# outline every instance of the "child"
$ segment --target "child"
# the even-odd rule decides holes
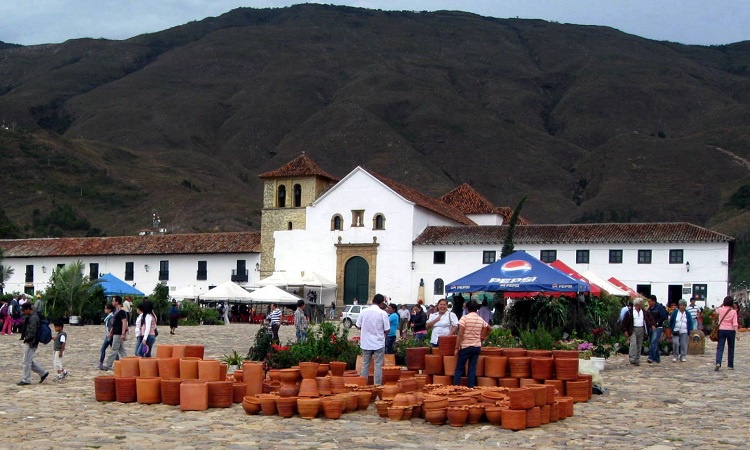
[[[63,330],[64,325],[62,319],[56,319],[54,322],[54,328],[57,335],[53,338],[54,342],[53,353],[53,368],[57,370],[57,375],[54,379],[54,381],[60,381],[68,376],[68,371],[63,368],[63,360],[64,352],[66,347],[67,335]]]

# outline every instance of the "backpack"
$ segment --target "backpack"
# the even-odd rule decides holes
[[[43,318],[40,315],[40,321],[37,332],[37,341],[45,345],[52,341],[52,332],[48,320]]]

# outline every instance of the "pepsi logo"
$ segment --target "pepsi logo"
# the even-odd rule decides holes
[[[501,272],[507,276],[516,277],[523,275],[532,270],[532,266],[529,262],[521,260],[513,260],[507,262],[501,266]]]

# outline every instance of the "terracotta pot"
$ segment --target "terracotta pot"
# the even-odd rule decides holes
[[[320,395],[316,379],[312,378],[313,379],[307,378],[309,379],[303,379],[300,383],[297,396],[302,397],[319,397]]]
[[[415,391],[417,387],[417,383],[415,378],[411,377],[412,378],[402,378],[398,381],[398,385],[401,391],[402,392],[406,393]]]
[[[260,394],[263,396],[258,396],[261,406],[262,413],[266,416],[272,416],[277,414],[277,408],[276,399],[279,398],[275,395],[267,394]]]
[[[298,397],[277,397],[276,400],[276,405],[278,413],[281,417],[289,418],[295,415],[297,411],[296,410]]]
[[[532,390],[534,398],[535,405],[540,407],[547,404],[547,386],[542,384],[531,384],[526,386],[528,388]]]
[[[493,387],[497,386],[497,380],[496,378],[486,377],[477,377],[476,386],[481,387]]]
[[[233,404],[234,394],[233,381],[207,381],[208,391],[208,404],[209,408],[230,408]]]
[[[173,349],[173,345],[161,344],[159,344],[156,348],[156,357],[161,359],[162,358],[172,358]]]
[[[549,424],[550,420],[550,405],[544,405],[540,407],[540,417],[541,425]]]
[[[426,364],[425,357],[430,351],[429,347],[416,347],[412,348],[406,348],[406,365],[409,370],[424,370]]]
[[[232,374],[233,377],[235,382],[242,382],[243,380],[244,373],[242,369],[237,369],[239,370],[235,370]]]
[[[347,363],[345,362],[337,361],[333,361],[329,363],[331,374],[332,376],[343,377],[343,374],[346,369],[347,365]]]
[[[452,377],[454,374],[458,358],[456,356],[452,356],[443,356],[444,375]]]
[[[555,374],[557,380],[575,381],[578,379],[579,359],[575,358],[557,358],[556,356],[555,361]]]
[[[550,350],[527,350],[526,356],[534,358],[551,358],[552,356],[552,351]]]
[[[518,378],[506,377],[504,378],[499,378],[498,381],[498,386],[501,387],[514,388],[518,388],[520,387],[520,383]]]
[[[508,359],[508,364],[510,375],[510,377],[519,378],[531,378],[531,357],[512,357]]]
[[[205,381],[191,380],[185,380],[180,386],[180,409],[183,411],[203,411],[208,409],[208,386]]]
[[[299,414],[301,418],[308,419],[312,419],[317,417],[319,413],[320,407],[320,398],[301,398],[301,397],[297,399],[297,409]]]
[[[398,421],[402,420],[404,412],[406,407],[400,406],[392,406],[388,408],[388,415],[389,419],[394,421]]]
[[[387,384],[382,387],[381,394],[381,399],[386,400],[393,399],[395,395],[401,392],[400,386],[391,384]]]
[[[466,406],[471,405],[477,403],[478,400],[471,397],[456,396],[448,399],[449,401],[449,407],[462,406]]]
[[[443,359],[441,355],[433,354],[426,354],[424,360],[425,367],[424,370],[425,373],[431,375],[442,375],[444,372],[443,363]]]
[[[560,420],[573,416],[574,408],[574,402],[572,397],[557,397],[556,401],[559,406],[559,416]]]
[[[253,415],[258,414],[261,410],[261,406],[260,399],[254,396],[244,396],[241,402],[243,408],[248,415]]]
[[[447,419],[447,411],[446,407],[441,408],[424,410],[424,417],[426,421],[433,425],[444,425]]]
[[[180,405],[180,386],[183,381],[182,379],[176,378],[164,379],[162,378],[160,383],[161,391],[161,400],[163,404],[175,406]]]
[[[433,375],[433,384],[436,384],[443,385],[447,386],[452,384],[452,376],[446,375]]]
[[[371,392],[369,391],[355,391],[357,395],[358,401],[358,409],[361,410],[366,410],[368,407],[370,403],[371,399]]]
[[[503,351],[501,348],[497,347],[482,347],[480,351],[480,355],[491,356],[503,356]]]
[[[538,380],[543,380],[552,379],[554,376],[554,359],[550,357],[531,357],[531,377]]]
[[[115,386],[116,402],[125,403],[135,402],[137,398],[136,377],[115,377]]]
[[[441,355],[445,357],[446,356],[453,356],[455,353],[456,344],[457,340],[457,335],[448,335],[444,336],[438,336],[438,347]]]
[[[579,381],[584,380],[586,380],[588,385],[587,394],[587,399],[591,399],[592,395],[593,376],[589,374],[579,374]]]
[[[500,426],[502,422],[502,411],[508,408],[498,406],[485,406],[485,415],[487,419],[491,424],[496,426]]]
[[[515,431],[522,430],[526,428],[526,418],[527,414],[525,410],[506,409],[501,412],[501,426],[503,429],[507,429]]]
[[[220,381],[230,381],[227,376],[228,370],[228,365],[224,363],[220,363],[219,373],[219,377]]]
[[[204,359],[204,345],[186,345],[185,352],[185,357],[195,357],[199,359]]]
[[[122,376],[122,366],[120,360],[116,360],[113,365],[113,369],[114,375],[115,377],[119,377]]]
[[[421,374],[417,375],[416,374],[414,378],[416,381],[416,390],[420,391],[423,390],[424,386],[427,382],[427,375]]]
[[[137,402],[143,404],[155,404],[161,402],[161,379],[157,377],[139,377],[136,379],[137,397]]]
[[[159,374],[160,378],[165,379],[180,379],[180,358],[157,358],[157,362]]]
[[[476,375],[477,377],[481,377],[485,376],[485,360],[486,356],[480,354],[480,355],[477,360],[476,371]],[[468,364],[467,366],[467,371],[468,369]]]
[[[480,403],[468,406],[468,414],[466,422],[469,424],[478,424],[484,415],[485,409],[485,405]]]
[[[320,376],[315,379],[317,385],[318,391],[321,396],[327,395],[331,395],[331,391],[330,378],[327,376]]]
[[[243,381],[246,385],[247,388],[246,395],[256,395],[262,393],[262,385],[264,377],[263,363],[257,362],[245,362],[243,365]]]
[[[382,369],[383,384],[396,384],[400,378],[402,369],[398,366],[384,366]]]
[[[468,407],[464,406],[450,406],[446,408],[447,414],[447,419],[450,425],[454,427],[463,427],[468,417],[469,412]]]
[[[392,402],[392,406],[412,406],[407,395],[403,393],[398,393],[393,397]]]
[[[536,407],[526,410],[526,427],[529,428],[537,427],[541,425],[541,412],[540,407]]]
[[[338,398],[329,397],[321,399],[321,403],[324,414],[328,419],[336,419],[340,418],[343,412],[344,405],[344,401]]]
[[[519,348],[503,348],[503,356],[510,358],[515,357],[524,357],[527,355],[527,351],[525,349]]]
[[[481,391],[481,397],[480,401],[483,403],[495,405],[498,401],[508,401],[508,396],[505,392],[486,390],[488,391]]]
[[[220,361],[216,360],[198,360],[198,379],[205,381],[219,381],[223,379],[220,376]]]
[[[273,392],[278,392],[282,386],[282,383],[279,381],[267,381],[262,383],[262,393],[267,394],[269,394]]]
[[[382,400],[380,401],[376,401],[375,403],[376,409],[380,417],[387,418],[388,416],[388,408],[392,405],[392,401],[386,400]]]
[[[574,402],[584,402],[588,401],[588,391],[589,393],[588,382],[585,380],[578,381],[566,381],[565,386],[566,396],[571,397]]]
[[[313,379],[317,376],[317,372],[319,367],[319,363],[313,362],[299,362],[299,372],[303,379]]]
[[[552,352],[552,356],[557,359],[557,358],[572,359],[579,359],[579,352],[576,350],[553,350]]]
[[[94,378],[95,386],[95,396],[96,400],[101,402],[108,401],[115,401],[116,399],[115,376],[98,376]]]
[[[549,405],[550,407],[550,423],[553,423],[558,421],[560,417],[560,414],[559,403],[556,401]]]
[[[403,415],[401,420],[407,421],[411,419],[413,415],[414,407],[412,406],[408,406],[410,407],[403,407],[404,410]]]
[[[175,358],[181,358],[186,356],[186,345],[172,345],[172,357]]]
[[[126,357],[119,360],[121,368],[121,377],[136,377],[140,376],[140,372],[139,367],[140,358],[136,357]]]
[[[519,388],[517,389],[511,389],[508,391],[508,395],[510,403],[510,408],[516,410],[525,410],[534,407],[535,405],[534,395],[532,390],[528,388]]]
[[[299,392],[299,385],[296,384],[296,382],[286,381],[282,381],[282,386],[278,389],[279,397],[296,397]],[[291,379],[291,376],[287,376],[287,380]],[[283,369],[286,370],[298,370],[296,369]],[[282,379],[286,376],[282,373]],[[317,384],[316,387],[317,390]]]
[[[341,394],[346,401],[345,412],[352,412],[358,410],[358,398],[359,398],[357,394],[352,392],[347,392],[349,393]]]
[[[300,374],[300,369],[290,368],[288,369],[281,369],[279,372],[279,378],[283,384],[295,383],[299,380]]]
[[[140,377],[159,377],[158,360],[153,358],[140,358],[139,361],[139,371]]]
[[[563,396],[565,395],[564,388],[564,381],[560,380],[545,380],[545,385],[550,385],[554,387],[557,392],[554,396]]]
[[[507,362],[508,358],[503,356],[486,356],[484,360],[484,375],[487,377],[498,378],[502,378],[506,376],[506,370]]]
[[[343,389],[345,386],[345,377],[341,376],[333,376],[333,375],[329,377],[330,385],[331,389]]]
[[[318,367],[318,372],[317,370],[316,378],[319,377],[324,377],[328,375],[329,373],[329,364],[325,363],[320,363]]]
[[[268,372],[268,379],[275,381],[281,381],[281,378],[280,369],[269,369]]]
[[[246,384],[242,382],[238,382],[234,381],[233,384],[233,403],[242,403],[243,399],[246,394]]]
[[[180,358],[180,378],[187,380],[194,379],[198,379],[198,359],[186,358]]]
[[[542,385],[545,386],[546,390],[546,400],[544,404],[549,405],[555,401],[555,396],[556,390],[554,385],[546,383]]]

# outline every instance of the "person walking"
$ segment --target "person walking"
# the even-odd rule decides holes
[[[394,354],[394,345],[396,341],[397,336],[397,332],[399,327],[400,318],[397,311],[397,305],[391,302],[386,308],[386,312],[388,316],[390,327],[388,334],[386,338],[386,343],[385,354]]]
[[[122,308],[122,298],[119,296],[114,296],[112,300],[112,304],[115,309],[113,320],[112,328],[109,335],[112,340],[109,354],[106,363],[102,370],[112,370],[115,358],[122,359],[128,356],[123,343],[127,340],[128,326],[127,316],[125,312]]]
[[[305,301],[301,299],[297,301],[297,309],[295,310],[294,317],[295,331],[297,343],[302,343],[306,341],[307,330],[309,326],[309,321],[305,313]]]
[[[177,328],[180,316],[180,311],[178,306],[176,300],[172,300],[172,306],[169,308],[168,313],[170,328],[170,335],[174,335]]]
[[[0,317],[3,321],[2,330],[2,335],[12,335],[12,326],[11,307],[11,303],[3,300],[2,305],[0,308]]]
[[[356,323],[356,327],[361,330],[360,335],[360,344],[363,356],[363,360],[361,376],[368,380],[370,366],[374,358],[374,385],[382,385],[382,370],[384,359],[385,346],[387,335],[390,330],[390,323],[387,315],[385,311],[384,296],[380,294],[376,294],[373,298],[372,305],[361,312]]]
[[[333,321],[335,318],[335,313],[336,307],[335,302],[331,302],[331,304],[329,310],[329,320]]]
[[[687,354],[689,332],[697,327],[690,313],[686,311],[687,301],[681,298],[678,303],[678,309],[674,310],[670,316],[669,323],[669,327],[672,331],[673,349],[673,355],[672,362],[678,361],[685,362]]]
[[[267,316],[270,322],[272,333],[273,339],[272,337],[273,343],[279,344],[279,337],[278,333],[280,326],[281,322],[282,312],[280,308],[274,303],[270,303],[270,311]]]
[[[157,328],[157,318],[153,311],[153,303],[149,300],[145,300],[139,304],[139,308],[142,312],[141,323],[141,347],[145,346],[145,349],[142,347],[136,356],[143,356],[147,358],[151,358],[153,348],[158,335]]]
[[[660,343],[663,332],[664,321],[668,319],[668,314],[665,307],[657,301],[657,297],[654,295],[650,295],[648,302],[649,305],[648,314],[651,318],[650,330],[649,353],[648,363],[661,363],[660,352]]]
[[[57,376],[52,380],[57,382],[62,380],[68,376],[68,371],[64,369],[64,354],[67,344],[67,333],[63,331],[64,324],[62,319],[59,318],[54,320],[54,328],[57,335],[53,339],[54,342],[53,347],[53,370],[57,370]]]
[[[471,300],[466,303],[467,313],[460,319],[458,327],[458,335],[456,343],[455,354],[458,358],[454,374],[453,385],[460,386],[466,364],[468,360],[467,387],[472,388],[476,385],[476,368],[481,349],[481,343],[489,333],[491,327],[482,317],[478,315],[479,305],[475,300]]]
[[[398,312],[399,316],[399,326],[400,336],[403,338],[406,333],[409,324],[410,314],[409,310],[406,304],[402,304]]]
[[[714,313],[714,319],[718,318],[716,325],[719,329],[715,363],[715,371],[719,371],[722,363],[722,360],[725,344],[728,348],[728,354],[727,363],[730,370],[734,370],[734,355],[736,334],[738,328],[738,319],[736,310],[733,307],[734,301],[732,296],[725,296],[722,306],[718,308]]]
[[[25,320],[23,338],[24,348],[23,367],[22,380],[17,383],[18,386],[31,385],[31,371],[40,375],[40,384],[45,381],[49,374],[43,367],[34,361],[34,356],[39,343],[37,334],[41,319],[38,314],[33,313],[33,305],[25,302],[22,306],[22,314]]]
[[[105,318],[103,322],[104,328],[104,338],[102,344],[100,348],[100,356],[99,363],[97,368],[104,371],[104,362],[106,355],[107,348],[111,345],[112,339],[111,341],[110,333],[112,328],[114,316],[112,303],[107,303],[104,307]]]
[[[143,301],[135,307],[137,315],[135,320],[134,327],[135,345],[134,352],[134,356],[141,356],[141,346],[144,338],[142,333],[143,327],[143,321],[144,317],[142,307]]]
[[[133,320],[132,310],[133,304],[130,298],[131,297],[126,297],[124,302],[121,306],[124,311],[125,311],[128,323],[128,326],[134,324]]]
[[[633,300],[633,309],[628,311],[622,321],[622,327],[624,334],[629,340],[629,360],[630,364],[640,366],[640,356],[643,343],[650,321],[650,317],[642,308],[644,299],[639,297]]]

